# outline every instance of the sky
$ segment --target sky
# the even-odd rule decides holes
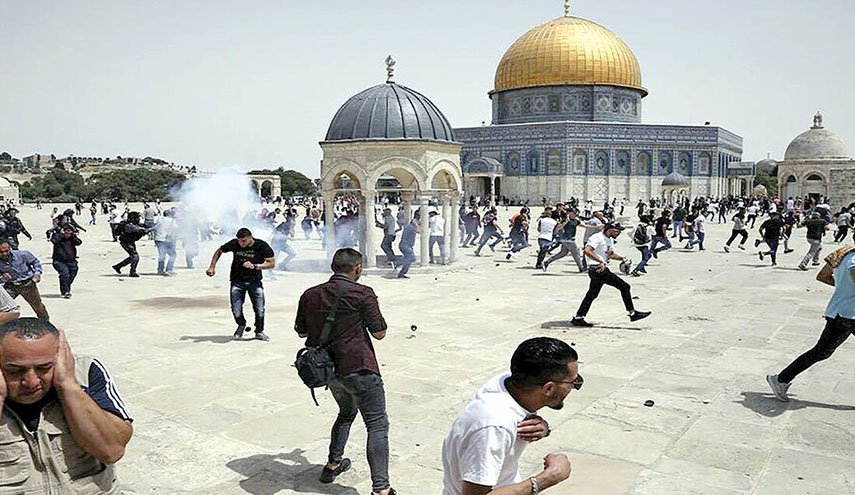
[[[428,96],[456,127],[476,126],[491,118],[489,98],[496,66],[507,48],[530,28],[563,14],[563,0],[433,0],[336,0],[329,2],[302,0],[117,0],[60,2],[37,0],[1,0],[0,13],[0,149],[20,158],[33,153],[85,156],[151,156],[211,170],[287,167],[314,178],[320,174],[321,141],[336,110],[353,94],[385,81],[385,57],[391,53],[397,60],[396,81]],[[701,125],[707,120],[744,137],[744,161],[783,157],[788,142],[811,126],[814,112],[822,110],[825,125],[855,150],[854,37],[855,3],[851,0],[572,0],[572,14],[602,24],[623,38],[638,57],[649,96],[643,100],[643,122]]]

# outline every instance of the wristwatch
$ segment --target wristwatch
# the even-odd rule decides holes
[[[531,495],[538,495],[539,493],[539,488],[538,483],[535,477],[531,477],[530,479],[531,485]]]

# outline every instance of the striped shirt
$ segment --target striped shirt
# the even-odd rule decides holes
[[[20,307],[2,286],[0,286],[0,312],[4,313],[15,312],[19,312]]]

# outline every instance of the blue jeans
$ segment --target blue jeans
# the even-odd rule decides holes
[[[700,249],[703,250],[704,248],[705,233],[703,232],[697,232],[696,234],[695,232],[696,239],[690,239],[690,247],[692,247],[696,244],[698,244]]]
[[[429,238],[429,258],[431,263],[435,263],[434,250],[434,246],[437,245],[439,246],[440,256],[439,263],[444,264],[446,263],[446,256],[444,242],[444,236],[438,236],[431,235]]]
[[[157,273],[162,274],[174,271],[174,266],[177,254],[175,247],[175,242],[171,241],[154,241],[158,252],[158,260]],[[168,256],[168,261],[165,260]]]
[[[658,253],[672,248],[672,244],[668,238],[663,236],[653,236],[650,247],[650,251]],[[662,244],[663,247],[657,249],[657,244]]]
[[[652,252],[649,246],[635,246],[641,252],[642,258],[640,263],[636,267],[633,271],[642,271],[645,269],[646,265],[652,256]]]
[[[398,276],[402,276],[406,275],[412,263],[416,261],[416,257],[412,246],[408,246],[403,244],[399,244],[399,248],[402,254],[401,265],[401,269]]]
[[[518,252],[527,247],[528,247],[528,243],[524,235],[516,233],[511,234],[511,239],[512,243],[511,252],[514,253]]]
[[[776,239],[764,239],[764,242],[769,246],[769,250],[763,254],[770,256],[773,264],[776,264],[777,251],[779,246],[779,239],[775,238]]]
[[[328,462],[334,464],[340,463],[343,457],[345,447],[348,440],[351,426],[359,411],[367,428],[367,455],[372,481],[372,489],[376,492],[390,487],[388,470],[389,458],[389,423],[386,411],[384,383],[379,375],[368,373],[355,373],[341,377],[335,376],[329,383],[329,388],[340,410],[331,431]]]
[[[393,247],[393,243],[396,237],[395,235],[391,235],[385,234],[380,246],[387,258],[386,262],[388,263],[397,264],[397,257],[394,252]]]
[[[253,308],[255,320],[255,333],[260,333],[264,331],[265,300],[262,282],[260,280],[256,281],[236,281],[232,280],[230,287],[230,293],[231,309],[236,323],[241,326],[246,326],[246,320],[243,313],[243,305],[248,292],[250,299]]]

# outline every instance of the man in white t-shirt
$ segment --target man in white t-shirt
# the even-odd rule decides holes
[[[571,471],[570,461],[565,454],[549,454],[544,459],[544,471],[523,481],[519,471],[519,460],[528,444],[548,436],[550,431],[547,423],[534,413],[545,406],[560,411],[569,392],[581,389],[583,381],[578,372],[578,356],[575,350],[566,343],[554,338],[540,337],[522,341],[511,358],[511,372],[494,377],[480,389],[454,422],[443,443],[442,451],[443,471],[443,495],[523,495],[536,494],[567,479]]]
[[[433,211],[429,213],[429,262],[433,263],[437,262],[434,256],[434,245],[439,245],[440,257],[440,263],[445,265],[446,257],[444,242],[444,229],[445,221],[439,212]]]
[[[626,309],[631,321],[635,322],[649,316],[651,312],[639,311],[635,310],[632,298],[630,285],[608,269],[607,265],[610,260],[624,261],[624,257],[616,254],[613,250],[614,240],[625,228],[618,223],[605,225],[602,232],[592,235],[586,244],[584,250],[586,262],[589,268],[587,272],[590,279],[589,288],[576,314],[571,321],[571,325],[581,327],[590,327],[594,325],[584,320],[594,300],[598,297],[603,286],[608,285],[614,287],[620,291]]]
[[[554,232],[557,225],[558,212],[553,212],[547,208],[542,214],[537,224],[538,232],[538,241],[539,249],[537,261],[535,267],[537,269],[542,269],[542,265],[545,258],[553,244]]]

